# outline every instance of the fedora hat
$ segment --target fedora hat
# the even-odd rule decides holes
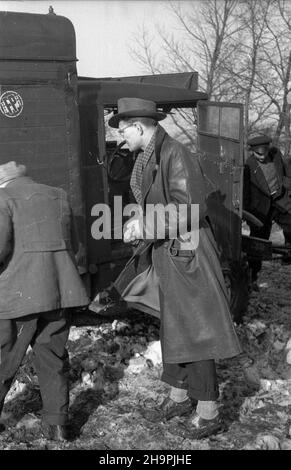
[[[118,100],[118,112],[111,117],[108,122],[109,126],[116,128],[118,127],[119,123],[122,118],[133,117],[144,117],[151,118],[155,120],[159,121],[166,118],[166,113],[161,112],[157,111],[157,107],[155,102],[149,100],[145,100],[138,98],[125,97]]]

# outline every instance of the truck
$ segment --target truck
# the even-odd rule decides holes
[[[25,164],[29,175],[38,182],[60,187],[67,191],[75,217],[79,243],[77,258],[78,268],[91,298],[109,285],[119,274],[132,253],[132,247],[113,237],[95,238],[92,229],[96,216],[95,208],[101,203],[112,207],[116,196],[120,196],[123,206],[130,201],[130,176],[134,161],[134,157],[107,122],[112,113],[116,112],[118,99],[122,97],[137,97],[155,101],[159,109],[167,113],[168,117],[162,124],[170,134],[179,139],[193,151],[193,158],[199,158],[206,182],[208,212],[221,256],[221,263],[229,293],[232,313],[235,321],[240,322],[247,305],[250,290],[248,260],[252,258],[268,259],[283,254],[285,247],[276,247],[269,241],[254,238],[242,233],[243,219],[253,218],[243,210],[242,203],[244,158],[243,105],[239,103],[213,102],[208,100],[207,94],[198,90],[198,72],[193,72],[108,78],[83,77],[77,75],[76,40],[74,27],[69,19],[50,12],[46,15],[10,12],[0,12],[0,164],[12,160]]]

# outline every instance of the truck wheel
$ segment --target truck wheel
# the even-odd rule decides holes
[[[247,264],[244,260],[239,262],[234,262],[230,267],[230,269],[224,270],[224,276],[226,285],[229,295],[231,313],[234,321],[238,324],[242,322],[242,318],[247,309],[248,305],[249,297],[249,286],[250,282],[249,269]]]

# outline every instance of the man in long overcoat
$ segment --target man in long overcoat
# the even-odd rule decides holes
[[[285,239],[285,243],[291,245],[291,162],[284,159],[279,149],[272,145],[272,139],[268,136],[262,135],[253,137],[248,140],[248,145],[250,154],[245,164],[244,173],[243,208],[254,215],[262,222],[263,226],[258,227],[250,222],[250,235],[258,238],[269,239],[271,232],[273,220],[282,228]],[[258,275],[262,265],[261,261],[253,259],[250,263],[253,284],[256,284]]]
[[[68,371],[69,365],[66,344],[69,335],[71,308],[88,305],[89,300],[79,275],[74,256],[74,244],[72,215],[66,192],[61,189],[37,183],[25,175],[25,167],[14,162],[9,162],[0,166],[0,328],[0,414],[6,396],[29,345],[32,347],[34,364],[38,377],[43,406],[42,416],[44,436],[52,439],[63,440],[68,438],[68,414],[69,398]],[[1,431],[5,430],[2,422]]]
[[[158,122],[167,115],[157,111],[155,102],[134,98],[123,98],[118,101],[118,113],[109,120],[109,125],[118,129],[131,151],[141,151],[137,156],[131,178],[131,187],[140,210],[126,225],[124,240],[131,243],[140,240],[134,255],[116,281],[110,295],[121,299],[145,312],[160,316],[161,323],[160,336],[162,350],[163,368],[162,380],[171,386],[170,393],[159,410],[159,416],[168,418],[185,414],[193,410],[192,400],[199,401],[183,432],[195,439],[220,431],[223,426],[216,401],[219,396],[215,365],[215,360],[237,356],[241,351],[231,318],[224,282],[216,246],[206,215],[204,183],[197,156],[190,153],[186,147],[169,136]],[[178,209],[176,219],[172,217],[151,217],[157,204],[165,207],[170,203]],[[190,227],[191,209],[195,203],[199,205],[199,221],[196,227]],[[150,419],[157,410],[144,410],[144,415]],[[164,229],[164,235],[160,236],[157,232],[158,222]],[[200,236],[198,245],[189,233],[195,234]],[[179,212],[180,205],[184,205],[188,210]],[[96,312],[101,299],[97,298],[95,304]],[[183,228],[176,231],[177,225]]]

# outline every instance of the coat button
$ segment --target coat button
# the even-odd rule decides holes
[[[171,253],[173,256],[177,256],[178,252],[178,250],[174,248],[171,249]]]

